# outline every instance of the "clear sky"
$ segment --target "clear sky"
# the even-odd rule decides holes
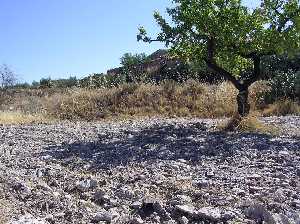
[[[137,29],[139,25],[145,26],[150,33],[155,33],[158,29],[154,22],[152,14],[155,9],[163,13],[171,1],[167,0],[0,0],[0,64],[7,63],[18,75],[20,80],[30,82],[44,77],[59,78],[64,78],[74,75],[82,77],[92,73],[105,73],[107,69],[119,66],[119,59],[125,52],[138,53],[144,52],[148,54],[164,46],[158,43],[147,44],[136,41]],[[259,0],[249,0],[245,3],[251,6],[256,5]]]

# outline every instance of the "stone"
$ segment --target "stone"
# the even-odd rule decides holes
[[[37,188],[39,188],[45,191],[53,192],[52,188],[46,183],[42,181],[37,184]]]
[[[283,203],[286,199],[286,198],[282,190],[277,190],[274,194],[274,201],[279,203]]]
[[[210,184],[208,180],[202,179],[194,181],[193,180],[193,185],[194,185],[200,188],[205,188],[209,187]]]
[[[140,212],[142,216],[149,216],[154,214],[155,213],[159,215],[162,219],[167,220],[171,219],[170,215],[167,212],[160,201],[152,198],[146,198],[143,202],[141,208],[140,207]]]
[[[115,192],[115,195],[122,199],[126,199],[131,200],[135,198],[135,194],[133,190],[132,190],[130,186],[126,186],[122,187]]]
[[[206,172],[206,177],[211,178],[215,176],[215,173],[212,171],[208,171],[210,172]]]
[[[261,175],[255,174],[251,174],[253,175],[248,175],[247,178],[253,180],[258,180],[262,178]]]
[[[143,219],[142,219],[139,217],[135,217],[131,219],[130,222],[132,224],[143,224],[144,223]]]
[[[262,205],[257,203],[254,203],[252,204],[244,210],[244,213],[247,218],[254,220],[257,222],[262,223],[264,222],[269,223],[275,223],[274,218],[273,218],[271,213]]]
[[[30,196],[32,192],[31,193],[31,189],[26,185],[28,184],[21,182],[17,182],[13,184],[13,189],[18,192],[18,196],[23,199],[24,199]]]
[[[26,214],[26,215],[20,217],[16,220],[9,223],[10,224],[47,224],[47,222],[42,219],[37,219],[30,214]]]
[[[161,223],[161,220],[160,216],[156,215],[155,214],[152,218],[152,220],[156,223]]]
[[[178,223],[174,220],[168,220],[161,223],[165,224],[176,224]]]
[[[110,198],[106,193],[106,192],[102,190],[99,190],[95,192],[92,199],[95,203],[100,205],[105,203],[109,203],[110,202]]]
[[[193,217],[197,216],[198,214],[197,210],[192,206],[190,205],[177,205],[176,204],[175,209],[178,211],[184,214],[186,214]]]
[[[236,188],[231,189],[239,196],[244,197],[246,195],[246,191],[242,190],[244,189]]]
[[[296,174],[299,178],[300,176],[300,168],[299,166],[296,170]]]
[[[217,222],[221,220],[222,217],[220,209],[216,208],[208,207],[203,207],[198,210],[198,218],[209,221],[213,222]]]
[[[264,190],[264,188],[253,186],[249,186],[249,193],[254,194],[260,192]]]
[[[131,204],[131,208],[136,209],[136,210],[141,208],[143,204],[143,203],[139,201],[136,201]]]
[[[278,155],[281,156],[285,157],[290,155],[290,153],[289,152],[285,150],[282,150],[278,152]]]
[[[105,210],[98,212],[97,213],[93,215],[92,220],[94,222],[96,222],[105,221],[110,223],[112,221],[113,217],[111,213]]]
[[[188,196],[184,195],[178,195],[174,197],[170,202],[171,205],[180,205],[185,204],[192,203],[192,199]]]
[[[76,188],[81,191],[87,191],[91,189],[93,189],[97,187],[97,181],[93,179],[89,178],[91,179],[87,179],[76,182]]]
[[[234,210],[229,210],[227,211],[223,211],[222,214],[222,218],[221,216],[222,221],[226,223],[226,222],[235,218],[236,216],[236,214],[232,211]]]
[[[297,209],[300,209],[300,200],[294,200],[291,202],[291,206]]]
[[[188,218],[184,216],[183,216],[178,219],[178,220],[180,224],[188,224],[189,222]]]
[[[268,224],[268,220],[274,220],[279,224],[295,224],[299,221],[300,157],[298,136],[287,128],[288,134],[277,136],[273,142],[270,136],[251,133],[242,133],[238,131],[229,133],[215,132],[215,127],[221,121],[208,119],[204,121],[210,130],[204,131],[193,126],[200,118],[176,118],[170,119],[160,118],[142,119],[138,121],[111,121],[87,122],[77,121],[59,122],[49,125],[40,124],[20,125],[0,125],[0,216],[17,218],[28,213],[33,215],[32,220],[53,223],[91,223],[97,213],[105,213],[99,220],[103,219],[108,221],[93,222],[98,224],[135,222],[146,224],[211,223],[258,223],[263,219],[263,223]],[[294,130],[299,130],[300,117],[288,117],[258,118],[285,127],[294,124]],[[253,204],[260,204],[265,207],[261,211],[249,210],[246,217],[245,212]],[[290,155],[286,157],[278,154],[283,150],[288,151]],[[127,138],[129,132],[135,136],[130,142]],[[9,150],[13,148],[13,153],[6,155],[3,150]],[[142,200],[147,197],[154,197],[153,202]],[[260,150],[258,145],[265,145],[267,150]],[[207,171],[214,171],[214,176],[206,175]],[[50,160],[44,160],[44,155],[51,155]],[[13,146],[7,147],[8,141],[14,142]],[[46,186],[41,186],[40,182],[45,182],[52,190]],[[172,136],[174,141],[167,140],[168,136]],[[143,215],[148,212],[149,216]]]
[[[41,169],[37,169],[36,172],[36,176],[39,178],[43,177],[43,175],[44,175],[42,170]]]
[[[276,224],[289,224],[293,223],[288,217],[282,214],[273,214],[273,218]]]

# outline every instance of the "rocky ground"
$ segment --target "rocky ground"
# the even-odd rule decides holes
[[[0,211],[4,220],[5,215],[10,224],[31,223],[130,223],[134,224],[145,223],[181,223],[300,223],[300,117],[265,117],[264,122],[277,124],[284,130],[282,135],[278,137],[259,134],[235,133],[224,133],[214,130],[217,120],[189,119],[168,119],[156,118],[123,122],[73,123],[66,122],[58,124],[46,125],[0,126]]]

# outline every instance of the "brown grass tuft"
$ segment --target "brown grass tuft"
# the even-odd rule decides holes
[[[294,102],[289,99],[282,99],[270,105],[263,111],[263,115],[266,116],[282,116],[294,114],[295,115],[300,115],[300,106],[298,103]]]
[[[85,89],[75,89],[63,94],[54,95],[45,99],[44,103],[47,113],[56,118],[63,119],[80,119],[93,120],[101,118],[122,117],[151,116],[155,115],[164,116],[196,116],[210,118],[224,116],[232,116],[235,112],[235,99],[236,91],[232,85],[228,83],[224,83],[220,85],[206,85],[194,81],[190,81],[184,84],[180,84],[173,82],[166,82],[161,85],[139,84],[128,84],[117,87],[106,89],[89,90]]]
[[[5,112],[0,112],[0,124],[20,124],[39,123],[44,123],[50,121],[47,117],[47,120],[44,116],[40,115],[33,115],[25,114],[21,112],[13,112],[7,111]]]
[[[166,81],[160,85],[144,84],[125,84],[118,87],[98,89],[71,88],[73,89],[18,90],[6,92],[0,92],[0,110],[5,111],[18,111],[23,114],[41,114],[54,119],[85,120],[90,120],[140,117],[149,116],[184,117],[194,117],[209,118],[232,117],[237,112],[236,100],[237,90],[231,83],[226,82],[216,85],[212,85],[204,84],[194,80],[188,80],[187,82],[180,84],[173,81]],[[252,111],[257,110],[261,110],[266,107],[264,100],[264,94],[270,90],[265,81],[260,81],[253,84],[250,88],[249,100]],[[271,114],[276,112],[267,112]]]
[[[280,129],[274,125],[270,125],[266,124],[259,120],[256,116],[252,114],[246,117],[241,117],[240,115],[236,114],[226,122],[222,122],[219,126],[218,129],[222,131],[230,131],[228,132],[235,131],[246,132],[257,133],[266,134],[277,135],[280,133]]]

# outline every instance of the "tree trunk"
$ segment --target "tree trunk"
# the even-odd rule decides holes
[[[237,102],[238,108],[238,112],[241,117],[244,117],[248,115],[250,110],[250,104],[248,102],[248,88],[244,88],[246,89],[239,90],[239,92],[237,96]]]

